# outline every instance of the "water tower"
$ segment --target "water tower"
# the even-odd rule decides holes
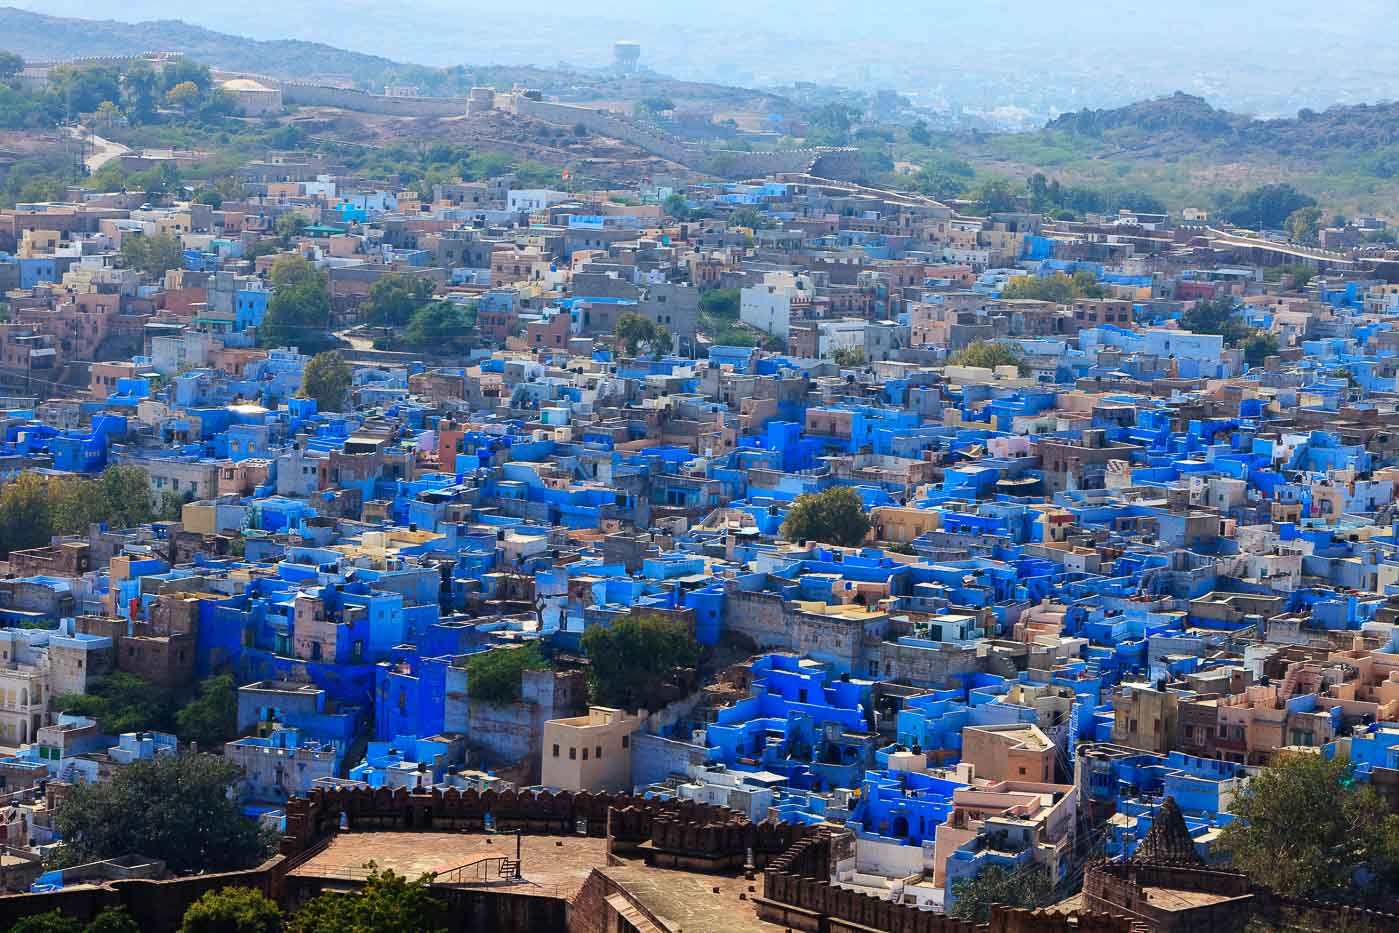
[[[614,69],[620,73],[629,74],[637,72],[642,47],[637,42],[625,40],[614,42]]]

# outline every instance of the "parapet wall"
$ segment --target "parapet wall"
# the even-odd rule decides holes
[[[281,90],[284,103],[300,105],[333,107],[360,112],[409,117],[436,117],[465,116],[467,109],[467,98],[398,97],[379,95],[355,89],[340,88],[304,82],[258,77],[258,82]]]
[[[199,875],[163,880],[134,879],[110,881],[102,884],[78,885],[46,893],[0,896],[0,929],[8,929],[24,918],[57,910],[86,924],[107,908],[125,908],[142,931],[176,930],[188,906],[208,891],[229,887],[252,887],[274,899],[280,897],[283,878],[294,865],[293,861],[279,855],[257,867],[246,871]]]
[[[749,851],[760,865],[781,854],[812,830],[800,825],[771,822],[755,823],[733,810],[692,801],[634,797],[626,794],[482,792],[449,790],[414,794],[405,789],[314,788],[307,798],[294,798],[286,804],[287,819],[281,852],[294,857],[330,837],[340,829],[342,818],[352,831],[480,832],[488,826],[503,832],[553,833],[607,838],[616,851],[631,851],[649,843],[652,849],[704,861],[716,868],[740,866]]]
[[[857,933],[868,930],[896,931],[900,933],[1087,933],[1143,933],[1145,928],[1126,917],[1097,913],[1063,914],[995,907],[988,923],[983,924],[920,910],[915,907],[838,887],[829,882],[833,838],[828,829],[809,833],[768,864],[763,875],[763,897],[754,899],[761,919],[789,928],[814,933]]]
[[[590,132],[627,142],[674,162],[699,168],[706,156],[706,150],[701,146],[686,143],[658,129],[605,110],[516,96],[515,107],[517,113],[548,122],[570,126],[581,125]]]

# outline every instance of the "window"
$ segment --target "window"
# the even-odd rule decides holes
[[[629,735],[623,735],[621,740],[622,748],[627,749],[629,746]]]
[[[552,757],[557,758],[560,756],[560,746],[557,744],[553,744],[552,749]]]
[[[569,750],[569,760],[576,760],[577,756],[577,749],[572,746]]]
[[[589,758],[589,751],[587,747],[583,747],[582,752],[582,760],[586,762]]]
[[[599,746],[595,746],[594,753],[594,757],[597,759],[601,759],[602,755],[602,746],[598,745]]]

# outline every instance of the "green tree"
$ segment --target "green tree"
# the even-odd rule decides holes
[[[772,220],[752,206],[744,205],[732,211],[725,221],[728,228],[747,228],[755,230],[768,228],[773,226]]]
[[[138,467],[126,465],[111,466],[94,479],[74,477],[58,479],[52,484],[50,494],[51,519],[54,533],[62,535],[86,533],[91,524],[104,523],[114,529],[132,528],[151,521],[155,518],[147,473]]]
[[[638,103],[636,108],[639,115],[654,119],[664,113],[675,109],[675,102],[666,96],[651,96],[641,99]]]
[[[141,928],[133,918],[124,908],[104,908],[87,927],[85,933],[141,933]]]
[[[86,716],[95,719],[105,733],[114,734],[154,730],[163,732],[170,726],[175,703],[171,692],[131,673],[117,671],[106,675],[85,694],[61,694],[53,699],[54,708],[73,715]]]
[[[50,496],[50,483],[42,476],[32,473],[23,473],[14,480],[0,488],[0,553],[7,555],[14,550],[22,550],[47,545],[52,537],[53,529]]]
[[[975,212],[982,215],[1013,211],[1017,209],[1016,187],[1008,180],[1003,178],[988,178],[975,186],[967,194],[967,198],[973,202]]]
[[[910,128],[908,133],[910,141],[918,145],[926,146],[931,143],[931,135],[927,123],[920,119],[914,122]]]
[[[693,666],[699,659],[698,647],[687,624],[652,612],[619,617],[609,625],[599,624],[586,628],[582,638],[582,648],[589,661],[589,684],[593,702],[604,706],[631,711],[658,708],[670,693],[668,688],[677,670]]]
[[[62,105],[65,115],[71,118],[96,111],[103,100],[121,100],[120,73],[115,67],[99,65],[83,66],[61,65],[54,68],[50,74],[50,88]]]
[[[1289,214],[1284,223],[1284,228],[1288,236],[1293,242],[1305,245],[1316,245],[1319,241],[1319,235],[1323,218],[1323,212],[1321,208],[1314,205],[1300,208]]]
[[[173,107],[188,115],[196,110],[201,102],[203,96],[200,89],[193,81],[183,81],[170,88],[166,95],[166,101]]]
[[[274,230],[285,242],[289,242],[292,238],[299,237],[304,231],[308,224],[305,216],[298,212],[287,212],[278,216],[274,222]]]
[[[212,73],[209,66],[190,59],[183,58],[166,64],[161,74],[161,84],[167,91],[185,83],[193,83],[201,93],[213,87]]]
[[[741,308],[741,291],[736,288],[721,288],[709,290],[700,295],[699,304],[701,312],[714,318],[732,322],[738,319]]]
[[[532,643],[521,647],[498,647],[471,655],[467,658],[467,690],[469,698],[498,705],[506,705],[519,702],[521,697],[521,672],[528,670],[547,670],[550,666],[536,645]]]
[[[174,236],[166,234],[127,236],[123,237],[121,254],[126,265],[154,278],[159,278],[168,270],[184,267],[184,247],[180,240]]]
[[[1266,358],[1277,353],[1279,348],[1278,340],[1272,333],[1261,331],[1256,331],[1242,342],[1245,361],[1251,366],[1263,365]]]
[[[818,145],[844,145],[849,142],[851,129],[860,115],[859,110],[849,105],[840,103],[830,103],[817,110],[810,118],[811,130],[808,134],[808,142]]]
[[[423,277],[392,273],[379,278],[371,287],[363,311],[363,317],[366,322],[377,326],[400,327],[407,325],[416,311],[430,299],[433,292],[433,281]]]
[[[831,358],[840,367],[857,367],[862,365],[866,362],[864,349],[856,347],[843,347],[834,351]]]
[[[1266,228],[1275,229],[1281,227],[1290,215],[1299,209],[1315,205],[1314,199],[1299,192],[1289,184],[1270,184],[1258,187],[1237,196],[1225,196],[1222,208],[1223,216],[1232,223],[1245,227],[1261,229]]]
[[[1053,886],[1046,870],[1038,864],[1030,863],[1010,870],[997,866],[986,867],[974,878],[954,882],[952,892],[956,900],[948,914],[956,918],[984,923],[989,921],[991,906],[999,905],[1016,908],[1034,909],[1046,906],[1053,901]]]
[[[99,105],[94,115],[94,121],[101,126],[109,130],[114,126],[120,112],[116,104],[109,100],[104,100]]]
[[[803,494],[797,497],[789,509],[781,528],[781,536],[790,541],[810,541],[852,547],[862,544],[871,527],[862,500],[856,491],[850,487],[836,486],[820,492]]]
[[[692,216],[692,211],[684,195],[676,193],[666,198],[663,204],[663,210],[669,216],[682,222],[690,220]]]
[[[412,347],[426,350],[434,349],[440,352],[447,352],[463,344],[467,337],[468,324],[462,307],[452,301],[435,301],[424,306],[414,313],[404,333],[405,338]]]
[[[294,346],[307,353],[316,353],[328,346],[331,305],[329,291],[324,278],[310,263],[298,256],[289,256],[275,262],[271,271],[271,278],[275,288],[259,331],[259,342],[266,347]]]
[[[1001,297],[1007,299],[1029,299],[1068,304],[1080,298],[1100,298],[1106,296],[1106,290],[1098,284],[1093,274],[1086,270],[1079,270],[1072,277],[1059,272],[1051,276],[1021,275],[1010,278],[1002,289]]]
[[[117,772],[110,783],[79,784],[71,788],[54,820],[56,831],[64,839],[63,862],[72,865],[138,852],[164,861],[172,872],[199,870],[215,872],[243,869],[257,863],[263,853],[256,824],[245,816],[228,792],[240,773],[238,767],[209,753],[141,760]]]
[[[951,170],[942,165],[924,165],[910,178],[910,184],[913,190],[939,201],[947,201],[961,197],[966,193],[972,176],[969,165],[967,175]]]
[[[317,410],[324,412],[339,412],[345,409],[352,380],[352,370],[339,351],[330,351],[317,354],[306,364],[300,394],[317,402]]]
[[[643,345],[658,355],[671,349],[671,338],[669,329],[631,311],[619,316],[614,326],[614,334],[629,356],[635,356]]]
[[[998,366],[1015,365],[1023,376],[1029,373],[1021,352],[1015,344],[1001,341],[975,341],[962,350],[950,355],[947,360],[948,364],[957,366],[980,367],[994,370]]]
[[[1197,334],[1215,334],[1223,336],[1227,345],[1236,346],[1255,332],[1236,315],[1237,303],[1231,294],[1222,294],[1213,298],[1197,300],[1192,307],[1181,316],[1180,323],[1184,329]]]
[[[10,79],[24,69],[24,59],[16,53],[0,49],[0,79]]]
[[[45,913],[33,915],[23,918],[10,928],[10,933],[84,933],[84,927],[81,922],[64,915],[56,909]]]
[[[1399,815],[1391,813],[1373,786],[1355,782],[1353,765],[1345,756],[1331,759],[1315,754],[1285,754],[1250,780],[1234,800],[1231,811],[1236,818],[1222,830],[1218,846],[1231,857],[1234,865],[1255,881],[1289,897],[1328,897],[1355,890],[1357,873],[1363,870],[1373,874],[1372,893],[1394,889],[1395,868],[1399,861]]]
[[[1026,187],[1029,199],[1029,207],[1032,212],[1044,212],[1053,206],[1049,200],[1049,183],[1045,175],[1037,172],[1028,179]]]
[[[276,904],[254,888],[242,887],[227,887],[207,892],[191,904],[184,914],[179,933],[280,933],[284,920]]]
[[[445,933],[447,921],[446,903],[434,895],[429,886],[433,876],[425,875],[411,882],[389,870],[379,871],[371,861],[369,879],[361,890],[352,894],[333,892],[319,895],[294,912],[284,927],[286,933]]]
[[[122,81],[122,99],[130,119],[136,123],[148,123],[155,116],[159,100],[160,78],[149,65],[138,63],[126,71]]]
[[[232,674],[223,673],[206,679],[200,685],[199,694],[180,709],[175,718],[178,738],[186,742],[197,742],[202,749],[220,750],[224,744],[236,737],[238,702],[236,685]]]

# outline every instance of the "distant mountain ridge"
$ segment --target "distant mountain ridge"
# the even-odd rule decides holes
[[[164,20],[129,23],[55,17],[9,7],[0,7],[0,49],[10,50],[29,60],[67,60],[77,58],[130,55],[150,51],[181,50],[193,59],[227,70],[258,72],[281,77],[310,77],[316,75],[341,75],[356,81],[377,79],[410,66],[383,57],[345,50],[321,43],[296,40],[261,41],[218,32],[175,20]]]
[[[1046,125],[1045,130],[1090,138],[1125,150],[1182,151],[1227,147],[1243,150],[1265,150],[1287,156],[1321,158],[1331,154],[1359,154],[1399,145],[1399,102],[1333,106],[1323,111],[1301,110],[1296,117],[1261,120],[1215,108],[1202,98],[1179,92],[1173,95],[1113,109],[1078,111],[1064,114]]]

